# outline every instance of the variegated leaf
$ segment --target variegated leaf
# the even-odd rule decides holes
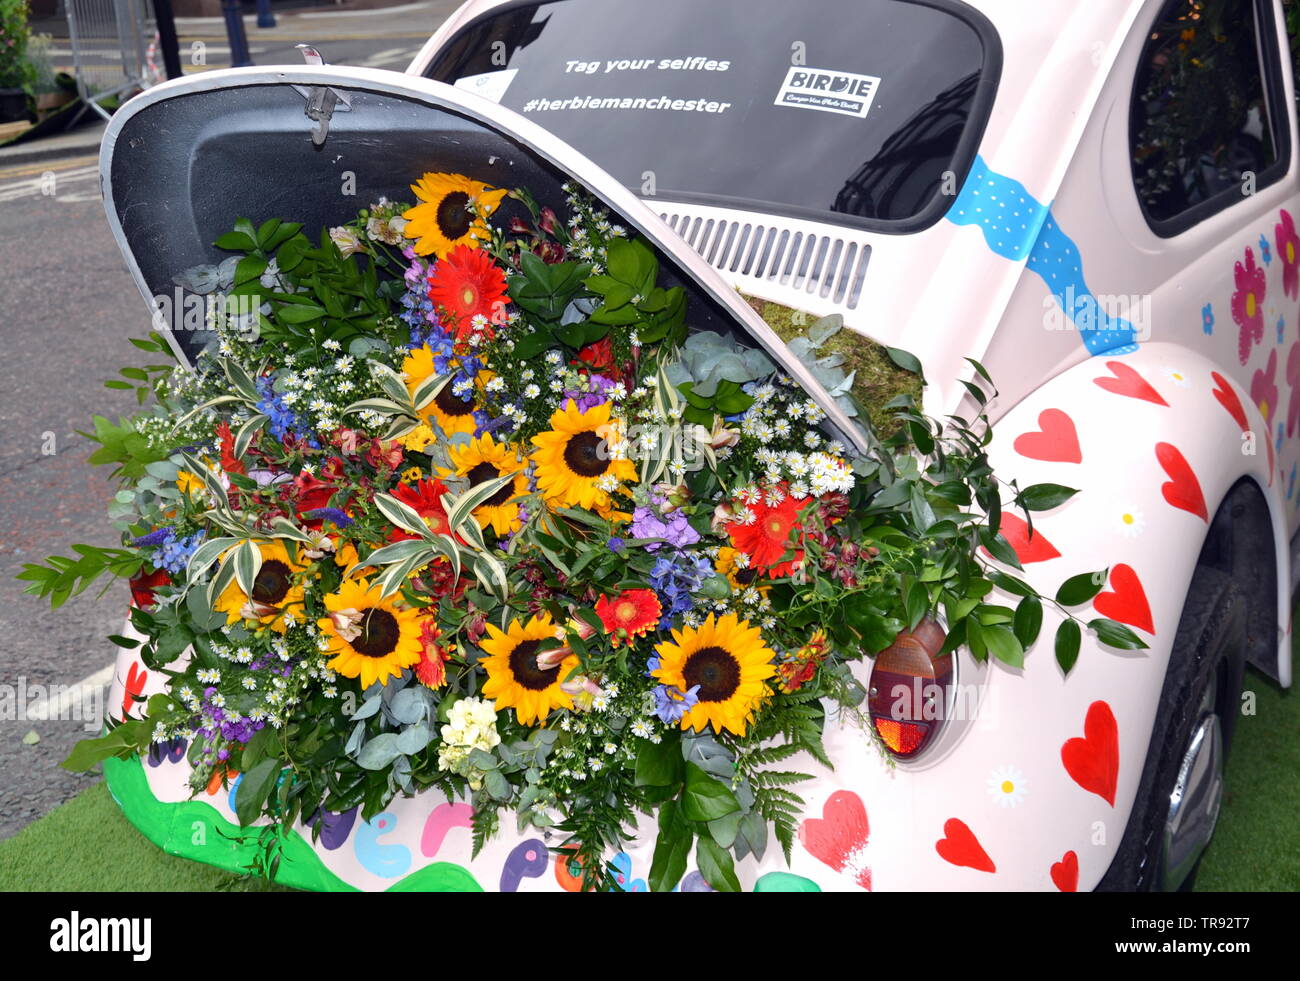
[[[417,534],[426,539],[431,540],[432,533],[419,514],[407,504],[390,495],[380,494],[375,497],[375,504],[388,520],[398,527],[410,533]]]
[[[259,413],[251,418],[241,426],[234,439],[233,446],[233,453],[236,458],[242,457],[246,452],[256,434],[269,419],[267,415]]]
[[[235,574],[237,582],[246,596],[251,597],[253,593],[254,584],[262,564],[262,558],[260,550],[252,540],[246,540],[238,546],[234,554]]]

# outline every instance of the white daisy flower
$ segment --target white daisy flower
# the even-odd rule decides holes
[[[1015,807],[1022,803],[1028,792],[1028,782],[1022,772],[1014,766],[1002,765],[992,770],[986,781],[987,793],[1003,807]]]

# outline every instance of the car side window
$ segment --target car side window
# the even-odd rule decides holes
[[[1148,223],[1158,235],[1168,237],[1181,232],[1280,178],[1286,172],[1290,138],[1272,0],[1169,0],[1151,27],[1139,62],[1131,104],[1130,125],[1132,171],[1137,196]]]

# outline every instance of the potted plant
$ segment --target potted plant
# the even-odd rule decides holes
[[[75,82],[69,75],[56,71],[50,51],[53,38],[48,34],[34,34],[29,39],[27,57],[30,72],[31,90],[38,122],[72,101],[75,96]]]
[[[32,78],[32,68],[27,59],[27,50],[29,34],[26,5],[22,0],[0,0],[0,124],[26,118],[28,110],[28,96]]]

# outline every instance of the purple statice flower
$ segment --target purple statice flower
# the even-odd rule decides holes
[[[657,629],[664,630],[668,629],[676,615],[689,611],[695,606],[692,594],[700,589],[705,580],[713,576],[713,567],[705,556],[676,551],[672,554],[658,558],[649,576],[649,583],[660,598],[663,612]]]
[[[666,521],[650,507],[638,507],[634,510],[631,531],[634,537],[640,539],[663,539],[679,550],[700,540],[700,535],[689,523],[685,514],[679,510],[672,512]],[[660,548],[661,543],[656,542],[645,546],[647,551],[654,552]]]
[[[653,691],[655,702],[655,714],[665,723],[672,724],[680,722],[685,713],[698,703],[699,684],[684,692],[679,689],[665,685],[659,685]]]
[[[349,527],[354,521],[345,512],[339,509],[330,507],[308,510],[303,516],[312,520],[320,519],[330,521],[341,529]]]
[[[146,535],[132,539],[131,544],[137,547],[150,547],[161,546],[174,537],[174,529],[165,526],[157,529]]]

